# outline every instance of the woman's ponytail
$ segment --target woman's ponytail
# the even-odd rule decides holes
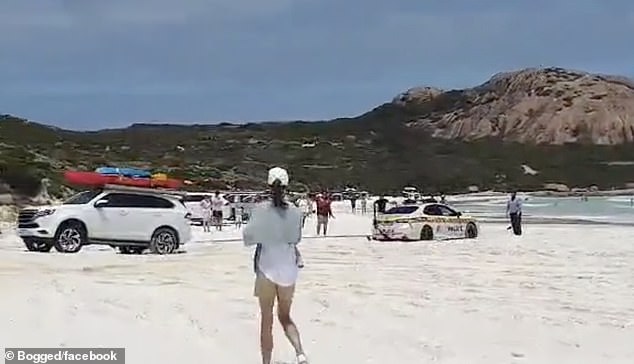
[[[275,180],[271,186],[271,192],[272,202],[275,207],[282,208],[287,208],[288,204],[285,199],[285,191],[284,187],[279,180]]]

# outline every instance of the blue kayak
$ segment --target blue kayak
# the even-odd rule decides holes
[[[95,169],[97,173],[104,175],[114,175],[133,178],[151,178],[151,172],[146,170],[131,168],[102,167]]]

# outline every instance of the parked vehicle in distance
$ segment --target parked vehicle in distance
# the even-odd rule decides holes
[[[401,194],[406,200],[412,200],[417,201],[421,200],[422,197],[420,193],[417,189],[416,187],[411,186],[408,186],[404,187]]]
[[[148,249],[155,254],[168,254],[176,252],[181,245],[187,243],[191,238],[191,229],[188,219],[189,214],[183,202],[181,193],[147,188],[107,185],[102,188],[84,191],[75,195],[61,205],[53,206],[43,206],[24,209],[19,212],[17,233],[30,251],[49,252],[53,246],[58,252],[69,253],[79,252],[83,246],[91,244],[102,244],[111,246],[126,254],[139,254]]]

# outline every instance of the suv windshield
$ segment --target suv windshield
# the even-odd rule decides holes
[[[89,202],[102,192],[101,190],[91,190],[89,191],[85,191],[77,194],[72,197],[63,203],[66,205],[78,205],[85,204]]]
[[[397,207],[393,207],[386,211],[385,214],[410,214],[418,210],[418,206],[399,206]]]

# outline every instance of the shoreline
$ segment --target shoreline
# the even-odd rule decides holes
[[[591,197],[602,197],[625,196],[630,196],[634,197],[634,189],[620,189],[618,190],[609,190],[587,191],[575,191],[565,192],[547,191],[543,191],[527,192],[526,194],[531,196],[538,197],[580,197],[584,196]]]
[[[631,196],[634,197],[634,189],[597,190],[595,191],[573,189],[570,191],[555,191],[547,190],[525,191],[518,190],[518,193],[529,196],[536,197],[580,197],[584,196],[593,197]],[[454,197],[465,196],[506,196],[511,193],[507,191],[488,190],[486,191],[446,195],[449,196]]]
[[[634,222],[612,221],[602,221],[590,219],[564,218],[537,217],[533,218],[528,217],[522,219],[522,225],[554,225],[577,226],[581,225],[584,226],[611,226],[634,227]],[[508,219],[496,218],[480,218],[476,217],[476,218],[480,224],[494,225],[497,224],[509,224]]]

